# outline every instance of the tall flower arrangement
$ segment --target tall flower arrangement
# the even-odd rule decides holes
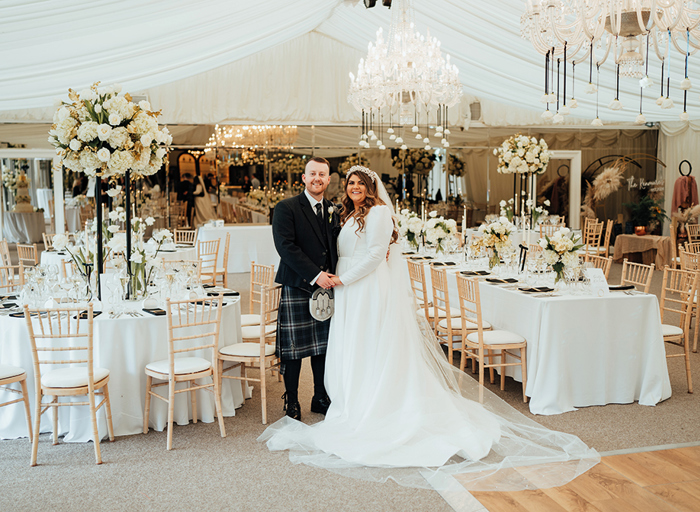
[[[69,102],[60,101],[54,115],[53,124],[49,133],[49,141],[55,148],[66,168],[92,176],[98,175],[104,177],[123,174],[129,170],[144,176],[155,174],[162,165],[172,138],[167,127],[159,128],[157,119],[160,112],[152,111],[149,102],[145,100],[135,104],[129,94],[119,95],[122,86],[116,85],[98,88],[99,82],[80,92],[69,89]]]
[[[497,171],[504,174],[514,174],[512,173],[525,174],[532,173],[541,174],[545,172],[551,156],[547,143],[542,139],[538,140],[534,137],[531,138],[524,135],[517,134],[505,140],[499,148],[494,149],[494,155],[498,156],[499,161]]]
[[[433,169],[436,158],[434,152],[422,149],[411,149],[407,150],[399,150],[399,154],[393,158],[392,165],[401,173],[405,172],[426,175]]]
[[[424,225],[418,214],[408,209],[403,209],[398,216],[398,227],[400,236],[406,240],[410,246],[415,249],[419,248]]]
[[[483,224],[478,228],[482,236],[478,238],[472,243],[472,247],[476,249],[485,249],[491,251],[489,258],[489,267],[492,268],[500,262],[500,255],[512,247],[512,242],[510,236],[515,226],[505,217],[501,216],[497,221],[487,225]]]
[[[354,154],[349,156],[339,164],[338,170],[341,176],[345,176],[351,167],[358,165],[370,168],[370,162],[368,158],[363,155],[359,156],[356,154]]]
[[[578,243],[581,237],[575,238],[568,228],[561,228],[553,234],[551,238],[546,236],[538,241],[539,245],[544,249],[544,257],[547,264],[551,265],[556,274],[555,283],[564,278],[564,268],[578,267],[579,259],[577,252],[583,245]]]

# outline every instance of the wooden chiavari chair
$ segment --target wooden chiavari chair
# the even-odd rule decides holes
[[[53,445],[58,444],[58,409],[62,406],[89,406],[92,423],[96,462],[101,465],[100,436],[98,431],[97,412],[104,404],[110,442],[114,440],[108,385],[109,379],[109,370],[95,366],[93,356],[93,305],[89,304],[85,313],[85,308],[31,309],[25,305],[24,312],[31,344],[36,392],[33,441],[31,461],[32,466],[37,465],[37,457],[41,415],[49,409],[53,409]],[[61,364],[62,368],[42,372],[42,366]],[[74,402],[71,397],[87,395],[87,402]],[[43,396],[52,397],[51,402],[43,402]],[[60,402],[59,397],[69,397],[68,401]],[[96,397],[103,397],[96,406]]]
[[[689,394],[693,392],[690,359],[690,337],[689,333],[692,314],[694,309],[693,303],[697,292],[700,273],[676,269],[670,269],[667,265],[664,270],[662,293],[660,299],[660,310],[664,342],[683,348],[683,353],[666,354],[667,359],[681,357],[685,359],[686,374]],[[678,325],[663,322],[665,313],[679,316],[680,320]]]
[[[578,254],[584,257],[584,261],[588,261],[588,255],[599,255],[600,244],[604,225],[603,221],[598,221],[595,219],[587,219],[583,232],[582,241],[583,247],[577,251]]]
[[[217,281],[220,277],[224,287],[228,288],[228,263],[230,243],[230,239],[231,235],[228,231],[225,238],[223,257],[223,267],[217,267],[214,272],[214,285]]]
[[[449,363],[453,365],[453,351],[456,346],[461,351],[463,345],[462,341],[455,342],[455,337],[461,338],[461,313],[459,317],[451,314],[455,310],[450,307],[449,293],[447,279],[447,274],[445,268],[437,268],[432,265],[430,267],[433,296],[433,307],[434,315],[439,318],[434,327],[436,336],[440,344],[447,346]],[[464,360],[464,353],[462,353],[462,360]]]
[[[220,293],[217,297],[179,301],[166,300],[166,311],[168,327],[168,359],[149,363],[145,368],[147,383],[143,430],[144,434],[148,432],[151,396],[168,403],[167,442],[167,450],[172,450],[172,439],[175,395],[179,393],[190,393],[192,409],[193,423],[198,423],[196,390],[205,389],[214,394],[216,415],[218,419],[221,437],[226,437],[221,405],[220,378],[216,361],[216,354],[218,350],[223,298]],[[191,354],[201,350],[211,350],[211,359],[206,359]],[[152,388],[167,386],[168,394],[167,398],[156,393]],[[205,384],[198,384],[194,381],[211,377],[213,382]],[[188,388],[175,389],[178,382],[188,382]],[[153,379],[163,381],[154,384]],[[198,332],[193,334],[195,328]]]
[[[700,253],[700,242],[693,243],[687,242],[686,242],[684,247],[687,252],[696,253]]]
[[[602,269],[605,276],[606,280],[608,279],[610,270],[612,266],[613,258],[612,256],[605,257],[601,256],[591,255],[588,258],[588,262],[592,263],[593,268],[598,268]]]
[[[45,250],[49,251],[53,250],[53,239],[56,235],[53,233],[42,233],[42,236],[44,244]]]
[[[6,240],[0,240],[0,265],[7,266],[11,265],[11,259],[9,251],[9,247]]]
[[[460,304],[464,304],[470,315],[474,315],[476,327],[468,330],[469,324],[463,324],[463,336],[468,357],[477,359],[479,366],[480,401],[483,401],[484,370],[489,367],[490,381],[493,385],[494,380],[493,369],[500,368],[500,388],[504,391],[505,379],[505,371],[507,366],[521,366],[523,401],[529,401],[526,394],[527,376],[526,354],[527,346],[526,339],[515,333],[502,330],[486,330],[482,315],[478,279],[457,275],[457,282],[460,295]],[[506,356],[514,357],[519,362],[507,363]],[[493,361],[498,358],[498,362]]]
[[[197,234],[197,230],[189,230],[175,229],[173,237],[174,237],[174,243],[178,245],[186,245],[190,246],[195,247],[196,243]]]
[[[630,284],[643,287],[643,293],[649,293],[651,283],[653,276],[654,264],[646,265],[638,263],[630,262],[629,263],[626,257],[623,262],[620,286]]]
[[[550,238],[554,235],[554,233],[564,227],[566,225],[562,223],[557,224],[541,223],[539,227],[540,234],[540,238],[544,238],[546,236]]]
[[[14,294],[20,291],[25,282],[24,277],[24,265],[20,262],[19,264],[14,266],[10,265],[6,265],[0,266],[0,294]]]
[[[34,266],[38,265],[39,261],[38,256],[37,244],[17,244],[16,249],[17,247],[18,258],[21,263],[26,266]]]
[[[416,306],[420,308],[417,314],[423,314],[426,319],[430,321],[430,311],[429,307],[432,305],[427,292],[427,287],[424,270],[424,266],[422,262],[417,262],[409,259],[407,260],[410,282]]]
[[[268,265],[256,264],[253,260],[251,263],[249,305],[249,313],[241,315],[241,326],[259,326],[262,320],[261,315],[255,313],[255,307],[256,303],[261,309],[262,291],[263,287],[273,287],[275,274],[273,265]]]
[[[215,284],[215,279],[217,267],[220,239],[215,239],[217,240],[205,241],[200,240],[197,244],[197,255],[201,263],[201,278],[203,283]]]
[[[27,422],[29,442],[33,442],[33,432],[31,418],[30,405],[26,383],[27,375],[25,370],[15,366],[4,364],[0,364],[0,391],[21,395],[20,397],[0,404],[0,408],[6,406],[21,402],[24,402],[25,413]],[[9,386],[15,383],[19,383],[21,389],[19,390]]]
[[[275,354],[277,327],[277,319],[282,286],[278,284],[270,287],[264,286],[261,292],[261,316],[262,320],[258,326],[248,326],[242,328],[242,342],[220,348],[217,353],[218,374],[220,379],[225,378],[240,380],[243,392],[244,381],[259,382],[260,386],[262,409],[262,423],[267,424],[266,405],[266,372],[269,370],[275,372],[279,366],[279,360]],[[248,368],[259,368],[259,378],[250,377],[247,373]],[[235,368],[240,368],[240,376],[226,375],[228,371]],[[224,361],[233,362],[232,366],[224,368]]]
[[[688,235],[688,239],[689,243],[700,243],[700,224],[686,224],[686,231]]]

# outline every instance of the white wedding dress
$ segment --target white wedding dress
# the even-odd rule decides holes
[[[266,430],[259,439],[266,441],[270,450],[290,450],[290,460],[329,469],[359,478],[378,480],[392,478],[404,485],[429,488],[426,477],[436,471],[460,475],[460,482],[473,490],[510,490],[561,485],[597,463],[599,455],[574,436],[551,431],[531,421],[488,392],[484,405],[464,396],[478,397],[478,382],[449,365],[432,335],[417,319],[416,309],[409,285],[406,265],[396,244],[392,245],[388,263],[386,257],[393,228],[391,212],[388,206],[375,206],[367,213],[365,229],[358,231],[354,218],[347,221],[338,238],[339,258],[336,272],[344,286],[335,287],[335,310],[331,322],[326,362],[325,385],[332,402],[324,421],[309,426],[285,416]],[[511,468],[537,464],[538,476],[515,471]]]

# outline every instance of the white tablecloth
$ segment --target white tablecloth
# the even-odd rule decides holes
[[[44,188],[44,189],[36,189],[37,201],[37,207],[44,209],[44,217],[49,220],[53,212],[50,212],[49,201],[53,199],[53,189]]]
[[[85,227],[81,226],[80,215],[80,209],[72,207],[65,207],[65,219],[67,224],[67,228],[68,232],[73,233],[80,231]]]
[[[171,261],[196,260],[197,256],[196,248],[192,247],[193,248],[178,248],[174,251],[159,251],[158,256],[164,260]],[[61,261],[70,261],[72,256],[66,251],[59,252],[53,251],[43,251],[40,256],[40,261],[41,265],[57,265],[60,273],[61,271]]]
[[[4,219],[3,233],[8,242],[13,243],[31,243],[43,241],[42,235],[45,231],[45,224],[43,212],[29,212],[25,213],[9,212],[5,212]]]
[[[225,237],[227,233],[231,234],[228,264],[228,273],[241,273],[250,272],[251,260],[261,264],[278,266],[280,259],[275,248],[270,225],[263,225],[243,224],[218,228],[208,227],[200,227],[197,240],[207,241],[217,239],[221,240],[217,266],[222,267]]]
[[[94,319],[94,356],[96,365],[110,370],[109,388],[114,431],[117,436],[141,433],[143,428],[143,411],[145,403],[146,377],[144,370],[147,363],[168,358],[167,321],[165,316],[158,317],[145,313],[143,317],[123,317],[110,320],[106,314]],[[33,366],[29,338],[25,319],[0,315],[0,362],[24,368],[27,372],[27,382],[32,414],[34,414],[35,392]],[[85,406],[61,408],[59,416],[59,430],[67,442],[86,442],[92,439],[92,428],[88,410]],[[23,403],[4,407],[0,419],[0,439],[10,439],[28,436]],[[223,308],[220,341],[221,346],[241,342],[240,303],[237,301]],[[224,379],[222,386],[222,406],[224,416],[235,416],[235,408],[242,406],[244,399],[239,380]],[[214,421],[214,396],[206,391],[197,393],[198,417],[208,423]],[[149,425],[160,432],[167,425],[167,404],[153,398]],[[188,392],[176,396],[175,422],[182,425],[187,424],[191,417],[191,405]],[[103,438],[107,435],[105,410],[102,406],[98,416],[99,435]],[[50,412],[42,416],[41,432],[52,431],[52,417]],[[17,397],[0,390],[0,403]],[[207,358],[212,357],[203,351],[198,356]],[[164,388],[158,388],[162,394]]]
[[[666,361],[657,299],[655,295],[640,295],[628,296],[621,292],[612,292],[608,297],[570,296],[536,298],[523,293],[482,282],[480,286],[482,311],[484,318],[498,328],[512,331],[526,338],[528,344],[527,355],[527,382],[526,393],[530,398],[530,411],[535,414],[549,415],[572,411],[577,407],[638,402],[643,405],[653,405],[672,396]],[[521,381],[520,366],[507,368],[507,374]],[[450,298],[457,301],[456,289]]]

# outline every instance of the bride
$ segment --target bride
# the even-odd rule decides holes
[[[446,474],[459,475],[460,482],[472,490],[511,490],[562,485],[596,464],[599,456],[575,436],[549,430],[528,419],[488,392],[483,404],[469,398],[478,396],[478,382],[448,364],[431,331],[418,319],[404,261],[396,241],[398,235],[392,216],[391,202],[377,174],[362,166],[353,166],[348,173],[341,220],[343,226],[338,239],[339,259],[334,279],[335,309],[331,322],[326,360],[325,386],[332,403],[323,422],[308,426],[286,416],[268,428],[260,438],[273,450],[290,450],[290,460],[337,471],[354,477],[381,481],[391,478],[404,485],[429,488],[427,475]],[[526,466],[534,467],[536,475],[521,469]]]

